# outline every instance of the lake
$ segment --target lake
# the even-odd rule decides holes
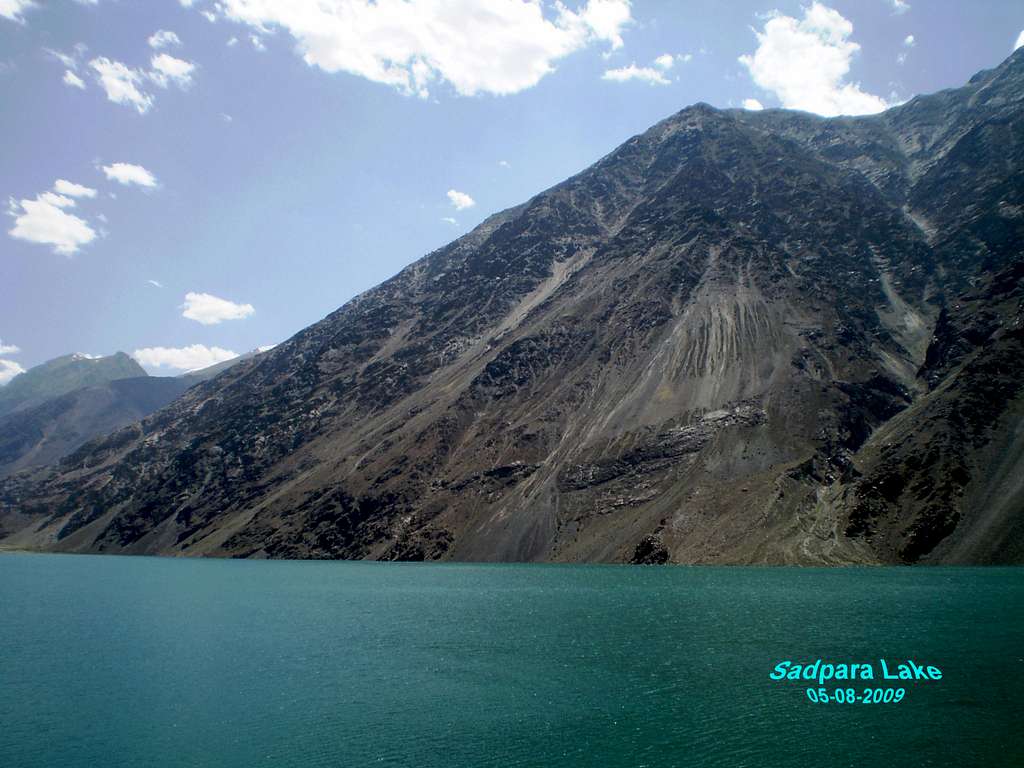
[[[0,765],[21,768],[40,766],[658,766],[1024,766],[1024,569],[940,568],[808,569],[267,562],[0,554]],[[839,662],[916,661],[942,669],[942,680],[908,682],[901,703],[813,704],[805,693],[818,682],[772,681],[768,675],[781,660],[820,660]]]

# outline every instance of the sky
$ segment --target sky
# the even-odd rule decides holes
[[[996,66],[1024,41],[1024,2],[922,0],[833,0],[826,3],[773,0],[563,0],[219,0],[0,0],[0,226],[0,385],[27,368],[62,354],[132,353],[151,374],[174,375],[284,340],[417,259],[472,229],[490,214],[518,204],[584,168],[657,121],[697,101],[723,108],[793,108],[825,115],[875,113],[919,94],[962,85],[977,71]]]

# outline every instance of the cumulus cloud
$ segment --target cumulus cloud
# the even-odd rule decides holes
[[[913,47],[916,43],[915,36],[912,34],[905,36],[903,43],[904,47]]]
[[[149,37],[147,41],[150,47],[157,49],[173,46],[181,45],[181,41],[177,35],[172,31],[160,29]]]
[[[621,32],[631,23],[630,0],[590,0],[573,8],[561,3],[543,4],[534,0],[490,0],[486,4],[473,0],[383,0],[373,3],[366,0],[223,0],[216,6],[226,18],[246,24],[261,34],[279,27],[295,39],[297,50],[307,64],[332,72],[345,72],[397,88],[400,92],[427,97],[431,86],[448,82],[459,95],[470,96],[480,93],[511,94],[532,87],[554,70],[555,62],[590,45],[605,43],[614,49],[622,46]]]
[[[187,372],[202,369],[234,358],[239,355],[233,351],[214,346],[210,347],[200,344],[196,344],[179,348],[163,347],[153,347],[137,349],[131,354],[141,365],[156,368],[166,367]]]
[[[192,74],[196,66],[190,62],[176,58],[165,53],[161,53],[151,58],[152,70],[149,74],[151,80],[161,87],[166,88],[170,82],[181,88],[186,88],[192,83]]]
[[[92,59],[89,64],[96,74],[99,83],[111,102],[134,107],[141,115],[152,107],[153,97],[141,89],[146,79],[144,71],[131,68],[120,62],[103,57]]]
[[[0,355],[8,355],[17,354],[20,350],[19,346],[8,344],[4,344],[0,338]]]
[[[75,197],[93,197],[96,191],[61,179],[55,185],[56,191],[46,191],[39,194],[33,199],[9,200],[8,212],[14,219],[14,227],[7,232],[11,237],[34,243],[52,246],[55,252],[62,255],[72,255],[95,238],[97,233],[87,221],[67,211],[76,206]]]
[[[21,15],[24,11],[34,7],[34,3],[29,0],[0,0],[0,16],[9,20],[17,22],[23,22]]]
[[[108,180],[112,180],[124,185],[137,185],[149,188],[155,187],[157,183],[156,177],[152,173],[142,166],[128,163],[118,162],[101,167]]]
[[[654,60],[654,65],[661,69],[666,70],[671,68],[675,62],[675,58],[670,54],[666,53],[659,56]]]
[[[182,316],[188,319],[194,320],[204,325],[215,325],[227,320],[243,319],[254,314],[255,310],[251,304],[240,304],[206,293],[188,292],[185,297],[185,302],[182,306],[183,310]]]
[[[755,31],[759,46],[753,54],[741,56],[739,60],[748,70],[757,85],[778,97],[784,107],[812,112],[826,116],[870,114],[882,111],[891,105],[884,99],[864,91],[858,83],[847,82],[851,60],[861,47],[848,39],[853,31],[853,25],[838,12],[815,1],[810,7],[804,8],[803,19],[798,19],[775,13],[766,21],[763,31]]]
[[[102,57],[93,59],[89,64],[110,101],[115,103],[134,107],[140,114],[144,114],[154,105],[154,96],[145,90],[147,82],[151,82],[164,89],[172,84],[184,89],[190,85],[195,67],[193,63],[174,57],[166,53],[160,53],[152,56],[149,71],[131,67],[121,62]]]
[[[759,111],[764,109],[764,105],[758,100],[753,98],[744,99],[742,105],[744,109],[754,111]]]
[[[453,189],[447,191],[447,196],[452,205],[458,210],[463,210],[471,207],[476,204],[474,199],[470,195]]]
[[[25,372],[24,368],[14,361],[0,359],[0,386],[6,385],[16,376]],[[0,15],[4,15],[1,10]]]
[[[85,89],[85,84],[83,80],[71,70],[69,69],[64,72],[63,81],[66,85],[80,89]]]
[[[670,81],[665,76],[662,69],[653,67],[638,67],[633,62],[629,66],[606,70],[601,79],[617,82],[624,82],[635,80],[647,83],[651,85],[669,85]]]
[[[503,168],[511,168],[510,163],[506,160],[500,160],[498,163],[499,166]]]
[[[54,189],[58,194],[73,197],[95,198],[97,194],[97,190],[63,179],[57,179],[54,185]]]
[[[909,3],[905,2],[905,0],[891,0],[892,7],[895,14],[902,14],[910,10],[911,7]]]

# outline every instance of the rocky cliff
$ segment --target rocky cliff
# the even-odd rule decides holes
[[[1024,50],[961,88],[922,97],[875,117],[825,119],[786,111],[746,112],[691,106],[635,137],[582,173],[485,223],[280,345],[196,387],[157,414],[82,449],[51,471],[13,476],[0,485],[4,545],[71,551],[269,557],[731,563],[1021,562],[1024,558],[1024,398],[1022,373],[1024,209]]]

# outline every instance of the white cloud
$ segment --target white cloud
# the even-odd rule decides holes
[[[463,210],[471,207],[476,204],[474,199],[469,195],[463,192],[458,191],[454,189],[450,189],[446,194],[452,205],[458,210]]]
[[[210,347],[200,344],[195,344],[179,348],[159,347],[140,348],[134,351],[131,355],[142,365],[156,368],[165,367],[185,371],[192,371],[208,367],[234,358],[239,355],[233,351],[214,346]]]
[[[674,57],[670,54],[665,53],[654,59],[654,64],[659,68],[665,70],[669,69],[674,65],[675,61]]]
[[[505,160],[500,160],[498,163],[499,166],[503,168],[509,168],[511,167],[509,162]]]
[[[149,46],[155,49],[159,49],[172,46],[177,46],[181,45],[181,39],[172,31],[160,29],[148,38],[148,42]]]
[[[149,171],[141,166],[128,163],[118,162],[102,168],[108,180],[114,180],[123,185],[137,185],[150,188],[155,187],[157,183],[155,176]]]
[[[758,100],[753,98],[744,99],[742,105],[744,109],[754,111],[759,111],[764,109],[764,105]]]
[[[34,3],[29,0],[0,0],[0,16],[16,22],[23,22],[21,15],[24,11],[34,7]]]
[[[153,102],[152,96],[143,91],[140,87],[145,80],[145,74],[139,70],[133,69],[120,62],[101,57],[90,61],[90,66],[96,73],[100,84],[106,93],[109,100],[115,103],[133,106],[141,115],[149,110]]]
[[[271,350],[277,347],[279,345],[276,343],[274,344],[257,346],[256,351],[259,353],[263,353]]]
[[[693,58],[693,53],[687,53],[676,57],[684,63],[690,62]]]
[[[193,6],[195,0],[179,0],[180,5],[185,8],[189,8]]]
[[[608,41],[613,49],[621,48],[623,43],[621,36],[621,31],[632,22],[630,7],[630,0],[590,0],[579,13],[584,24],[591,30],[598,40]]]
[[[54,190],[61,195],[73,197],[95,198],[97,194],[97,190],[63,179],[57,179],[54,185]]]
[[[0,359],[0,386],[6,385],[16,376],[25,372],[25,369],[17,363],[12,361]],[[1,9],[0,15],[4,15]]]
[[[83,80],[71,70],[69,69],[64,71],[63,82],[67,85],[80,89],[85,89],[85,84]]]
[[[29,242],[53,246],[55,252],[64,255],[72,255],[95,238],[97,233],[86,220],[65,211],[76,206],[73,197],[46,190],[32,199],[10,200],[8,212],[15,219],[14,226],[8,233],[11,237]],[[56,187],[72,188],[96,192],[58,179]],[[79,196],[90,196],[84,193]]]
[[[915,35],[911,34],[905,37],[903,41],[903,46],[908,49],[913,48],[916,44]],[[896,58],[897,64],[902,65],[905,63],[908,57],[908,52],[904,51],[899,53]]]
[[[161,53],[152,57],[151,62],[152,70],[149,74],[150,79],[161,87],[166,87],[171,81],[181,88],[186,88],[192,83],[192,75],[196,66],[190,62],[176,58],[165,53]]]
[[[240,304],[206,293],[188,292],[185,297],[185,302],[182,306],[183,310],[182,316],[188,319],[194,320],[204,325],[213,325],[228,320],[243,319],[252,315],[256,311],[251,304]]]
[[[632,80],[637,80],[653,85],[669,85],[670,81],[666,78],[661,70],[650,67],[638,67],[632,62],[629,66],[608,70],[602,75],[602,79],[617,82],[626,82]]]
[[[211,23],[215,23],[217,19],[216,13],[210,10],[203,10],[199,13]]]
[[[292,35],[305,62],[331,72],[345,72],[397,88],[400,92],[426,97],[433,84],[449,83],[459,95],[471,96],[479,93],[510,94],[532,87],[554,70],[555,62],[589,45],[604,42],[616,49],[622,45],[621,32],[631,21],[629,0],[589,0],[574,10],[561,3],[542,3],[537,0],[446,0],[384,0],[374,3],[363,0],[223,0],[217,6],[227,18],[250,25],[261,34],[276,27]]]
[[[261,38],[257,35],[253,34],[254,35],[250,35],[250,40],[252,45],[255,50],[262,52],[266,50],[266,48]]]
[[[756,32],[759,48],[751,55],[740,56],[739,60],[749,71],[756,84],[777,96],[784,107],[812,112],[826,116],[870,114],[882,111],[891,105],[884,99],[864,91],[858,83],[846,82],[852,58],[861,47],[848,39],[854,26],[838,12],[815,1],[799,20],[777,13],[767,20],[763,32]]]
[[[1018,36],[1014,45],[1014,51],[1024,46],[1024,30],[1022,30]]]
[[[451,217],[442,217],[441,221],[452,225],[457,225],[457,220]]]
[[[234,37],[229,38],[226,44],[228,47],[232,47],[238,44],[238,37],[232,36]]]
[[[74,56],[64,53],[61,51],[53,49],[43,48],[44,51],[59,61],[66,67],[73,70],[77,68],[77,62]]]
[[[157,288],[163,288],[163,286],[159,281],[151,279],[150,279],[146,281],[150,285]]]
[[[15,345],[5,344],[0,339],[0,355],[10,355],[19,353],[21,351],[19,347]]]
[[[909,3],[905,2],[905,0],[890,0],[893,7],[893,12],[896,14],[902,14],[910,10],[911,7]]]

